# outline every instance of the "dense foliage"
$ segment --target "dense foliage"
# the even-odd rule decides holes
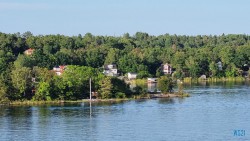
[[[23,99],[46,100],[55,99],[78,99],[87,97],[88,89],[88,81],[89,77],[93,77],[95,90],[101,92],[103,91],[102,98],[121,97],[126,94],[126,90],[117,90],[119,87],[114,86],[122,83],[105,77],[101,74],[103,65],[113,63],[117,64],[119,70],[122,75],[128,72],[137,72],[140,78],[152,76],[161,77],[160,68],[162,63],[170,63],[175,70],[173,75],[177,78],[190,77],[198,77],[202,75],[217,77],[227,77],[242,76],[243,72],[248,70],[250,58],[250,43],[248,35],[242,35],[200,36],[180,36],[167,34],[158,36],[152,36],[145,33],[138,32],[132,36],[127,33],[121,37],[105,36],[95,36],[90,33],[71,37],[62,35],[45,35],[33,36],[31,32],[27,32],[23,34],[18,33],[14,34],[10,34],[0,33],[0,100],[4,100],[8,99],[12,100]],[[59,77],[49,71],[54,67],[59,65],[73,65],[61,76]],[[30,48],[35,49],[33,55],[24,55],[24,51]],[[217,64],[220,60],[222,63],[222,69],[220,70]],[[104,85],[103,81],[113,84],[112,86]],[[36,83],[30,80],[35,77]]]
[[[162,93],[169,93],[173,92],[174,83],[171,77],[169,76],[161,76],[158,81],[158,85],[159,89]]]

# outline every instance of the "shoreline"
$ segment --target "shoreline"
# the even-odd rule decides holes
[[[168,93],[170,94],[147,94],[146,96],[142,96],[138,98],[136,97],[132,98],[116,99],[94,99],[90,100],[90,99],[75,100],[64,100],[46,101],[34,101],[30,100],[18,101],[11,101],[3,103],[0,103],[0,106],[20,106],[37,105],[41,105],[58,104],[67,104],[78,103],[91,102],[95,103],[102,102],[116,102],[129,101],[134,100],[147,99],[164,98],[175,98],[188,97],[191,95],[187,94],[181,94],[183,95],[172,93]]]
[[[182,79],[184,80],[181,80],[185,83],[191,83],[206,82],[210,83],[223,82],[249,82],[250,80],[250,78],[246,77],[236,76],[238,77],[209,77],[205,79],[199,78],[186,77]]]

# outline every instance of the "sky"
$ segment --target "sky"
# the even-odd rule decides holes
[[[137,32],[147,32],[148,34],[157,36],[165,34],[190,35],[211,35],[232,34],[250,34],[250,0],[0,0],[0,32],[7,33],[22,33],[29,31],[36,35],[61,34],[71,36],[82,34],[91,33],[94,35],[122,36],[125,32],[133,35]]]

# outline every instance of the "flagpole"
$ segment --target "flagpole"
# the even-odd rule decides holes
[[[92,100],[91,87],[91,78],[89,79],[90,89],[90,95],[89,93],[90,100]]]

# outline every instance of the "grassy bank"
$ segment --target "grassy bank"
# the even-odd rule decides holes
[[[61,101],[57,100],[53,101],[39,101],[25,100],[20,100],[16,101],[11,101],[7,104],[10,105],[37,105],[52,104],[61,104],[65,102],[66,101]]]
[[[215,78],[211,77],[213,78],[202,79],[198,78],[187,77],[183,79],[183,82],[186,83],[193,83],[204,82],[204,81],[213,83],[220,82],[239,82],[250,81],[244,77],[227,77]]]
[[[69,100],[61,101],[63,100],[47,101],[39,101],[25,100],[11,101],[3,103],[2,105],[20,106],[37,105],[55,105],[72,104],[77,103],[90,102],[90,100],[88,99],[84,99],[80,100]],[[142,94],[140,95],[134,95],[130,98],[116,99],[92,99],[91,102],[93,103],[106,102],[110,103],[109,102],[113,103],[113,102],[117,103],[125,101],[140,99],[148,99],[153,98],[152,95],[153,94]],[[158,97],[159,98],[165,98],[182,97],[187,97],[191,96],[189,94],[185,94],[181,95],[176,93],[173,93],[169,94],[157,94],[159,95],[163,95]]]
[[[46,101],[39,101],[25,100],[11,101],[3,103],[2,105],[11,105],[15,106],[22,105],[51,105],[55,104],[56,105],[61,104],[59,105],[64,104],[69,104],[78,103],[89,102],[91,101],[88,99],[84,99],[80,100],[68,100],[62,101],[62,100]],[[92,99],[91,102],[95,103],[96,102],[119,102],[126,101],[134,99],[135,98],[125,98],[123,99]]]
[[[183,80],[184,83],[190,83],[205,82],[203,81],[210,82],[241,82],[248,81],[250,80],[249,78],[241,77],[219,77],[221,78],[217,77],[219,78],[215,77],[211,77],[210,79],[210,77],[205,79],[195,78],[189,77],[185,77]],[[144,86],[147,84],[147,80],[145,79],[137,79],[130,82],[133,84]]]

